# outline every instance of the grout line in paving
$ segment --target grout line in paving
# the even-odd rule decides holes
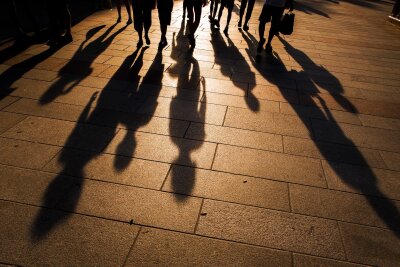
[[[134,247],[138,239],[140,234],[141,234],[143,227],[144,226],[140,226],[138,231],[136,235],[133,240],[132,244],[127,254],[123,264],[122,267],[126,266],[128,260],[130,255],[131,254]]]

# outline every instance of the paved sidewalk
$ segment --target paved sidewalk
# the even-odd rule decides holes
[[[160,35],[158,16],[154,13],[150,47],[136,48],[137,36],[131,25],[113,24],[117,16],[115,10],[98,12],[73,27],[74,42],[58,50],[52,50],[43,45],[35,45],[0,64],[0,266],[258,266],[400,266],[400,30],[384,21],[392,6],[386,1],[349,1],[299,0],[296,7],[296,28],[293,35],[273,39],[274,56],[256,57],[258,19],[263,1],[256,2],[248,33],[237,30],[238,8],[234,11],[228,36],[209,28],[208,7],[204,8],[194,53],[189,55],[181,1],[175,1],[172,24],[168,31],[169,46],[161,53],[156,53]],[[220,27],[225,27],[226,9]]]

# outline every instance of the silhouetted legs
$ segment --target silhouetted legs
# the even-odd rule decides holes
[[[186,11],[188,8],[188,2],[191,0],[183,0],[183,19],[184,19],[186,15]]]
[[[49,45],[53,46],[54,45],[61,45],[69,43],[72,41],[71,26],[71,17],[70,12],[68,6],[67,0],[57,0],[59,1],[48,0],[47,2],[49,10],[50,18],[50,26],[53,33],[53,37],[49,40]],[[66,33],[63,36],[62,33],[64,32]]]
[[[212,23],[214,21],[218,8],[218,6],[220,2],[220,0],[211,0],[210,7],[210,12],[209,19]]]
[[[246,32],[249,28],[248,25],[249,20],[250,20],[255,2],[255,0],[242,0],[240,8],[240,18],[238,23],[238,27],[241,27],[242,25],[242,19],[245,12],[246,7],[247,5],[247,10],[246,14],[245,21],[243,28]]]
[[[195,45],[195,40],[194,35],[199,25],[201,17],[203,2],[202,0],[190,0],[192,1],[188,1],[188,16],[189,22],[188,20],[189,32],[188,38],[191,46],[191,49],[194,49]]]
[[[230,22],[233,9],[234,4],[234,0],[222,0],[221,3],[220,10],[219,8],[218,22],[217,20],[216,25],[219,29],[220,25],[220,19],[221,19],[224,7],[227,7],[228,11],[226,27],[225,26],[224,32],[227,36],[228,32],[229,24]]]
[[[163,48],[168,45],[167,39],[166,38],[166,34],[168,25],[170,25],[171,21],[171,15],[173,8],[173,0],[164,0],[160,1],[161,0],[157,1],[157,6],[159,17],[161,33],[161,39],[159,45],[159,51]]]
[[[262,52],[263,46],[265,42],[264,34],[265,30],[265,25],[266,23],[271,21],[271,25],[270,29],[267,43],[265,48],[267,53],[270,54],[272,53],[272,49],[271,42],[275,34],[279,33],[279,26],[281,19],[282,16],[284,12],[284,7],[280,7],[270,6],[266,4],[265,3],[261,14],[259,18],[260,23],[259,24],[259,37],[260,39],[259,44],[257,50],[258,53]]]
[[[137,46],[140,47],[143,45],[142,35],[144,30],[145,37],[147,46],[148,45],[150,45],[150,40],[148,35],[149,29],[150,29],[152,20],[151,15],[151,7],[140,0],[133,0],[132,3],[133,10],[134,14],[134,27],[137,32],[138,32],[139,40]],[[145,1],[149,1],[151,0],[147,0]]]
[[[127,24],[133,23],[132,22],[131,9],[130,5],[129,0],[124,0],[124,2],[128,15],[128,19]],[[118,13],[118,17],[117,21],[118,23],[121,22],[121,0],[116,0],[116,4]]]

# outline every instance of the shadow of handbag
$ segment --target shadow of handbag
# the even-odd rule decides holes
[[[294,24],[295,14],[291,12],[289,12],[285,14],[282,19],[279,26],[279,32],[283,34],[284,35],[289,35],[293,33]]]

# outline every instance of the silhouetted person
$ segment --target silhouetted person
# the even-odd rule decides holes
[[[71,17],[68,5],[68,0],[58,0],[56,1],[52,0],[48,0],[47,3],[49,9],[50,19],[50,27],[52,31],[52,38],[48,41],[49,46],[62,45],[72,42],[73,38],[71,32]]]
[[[166,37],[166,34],[168,25],[170,25],[171,21],[171,15],[173,8],[173,0],[158,0],[157,3],[158,12],[160,25],[161,33],[161,39],[159,44],[159,48],[160,50],[167,46],[168,44]]]
[[[191,0],[183,0],[183,18],[181,19],[185,19],[186,15],[186,11],[188,7],[188,2]]]
[[[142,39],[143,30],[144,28],[144,32],[147,46],[148,44],[149,46],[151,42],[149,36],[148,37],[149,30],[151,26],[152,21],[152,17],[151,15],[152,9],[154,9],[156,5],[156,1],[154,0],[132,0],[132,4],[134,16],[134,27],[136,31],[137,31],[139,36],[139,40],[137,44],[137,48],[143,46],[143,37]]]
[[[188,37],[191,48],[193,50],[196,44],[195,38],[194,35],[199,25],[201,17],[202,9],[207,3],[207,1],[205,0],[188,0],[187,4],[188,16],[189,21],[188,24],[189,28],[189,32]]]
[[[247,5],[247,10],[244,24],[243,25],[243,30],[247,31],[249,30],[248,23],[251,17],[253,9],[255,2],[255,0],[243,0],[241,1],[240,12],[239,14],[240,18],[238,24],[239,29],[241,26],[242,28],[242,21]]]
[[[126,23],[127,25],[132,23],[131,9],[130,5],[129,0],[124,0],[124,2],[128,15],[128,21]],[[118,16],[117,23],[121,22],[121,0],[116,0],[117,12],[118,10]]]
[[[210,3],[210,13],[209,18],[210,22],[214,23],[212,22],[214,21],[218,8],[218,7],[221,2],[221,0],[211,0]]]
[[[219,11],[218,19],[215,23],[216,27],[219,28],[220,26],[220,22],[224,8],[226,7],[228,10],[227,18],[227,22],[225,27],[224,32],[227,36],[228,32],[228,30],[234,5],[234,0],[222,0],[221,3],[221,5]]]
[[[264,34],[265,30],[265,24],[271,21],[271,25],[270,29],[267,43],[265,49],[268,55],[272,54],[272,49],[271,42],[274,36],[274,35],[278,34],[279,30],[279,26],[282,16],[284,12],[286,0],[266,0],[262,10],[261,14],[259,18],[259,44],[257,50],[258,53],[261,53],[263,49],[263,45],[265,42]],[[291,12],[293,9],[293,0],[288,0]]]

